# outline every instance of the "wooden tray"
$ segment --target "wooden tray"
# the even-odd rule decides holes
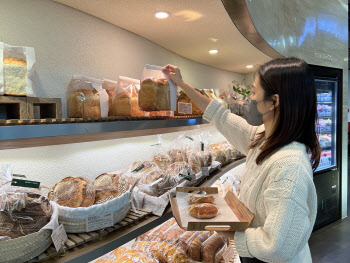
[[[229,191],[223,199],[220,194],[218,196],[218,188],[212,187],[177,187],[176,189],[177,193],[204,192],[211,195],[212,194],[216,195],[216,202],[219,209],[229,211],[229,213],[224,213],[212,219],[201,219],[189,218],[188,213],[180,213],[181,207],[179,209],[178,200],[169,194],[169,196],[171,207],[174,217],[181,228],[187,231],[243,231],[249,227],[255,217],[234,194]],[[184,200],[179,200],[181,204]],[[228,214],[232,211],[231,215]]]
[[[101,239],[110,233],[127,226],[131,224],[135,223],[143,219],[147,216],[151,215],[151,211],[140,209],[137,210],[142,214],[138,214],[131,211],[128,214],[125,219],[115,225],[102,230],[87,233],[73,234],[67,234],[68,239],[63,247],[62,251],[57,252],[54,246],[55,245],[51,245],[45,252],[33,259],[27,262],[29,263],[40,262],[59,256],[63,256],[67,250],[75,249],[79,249],[79,247],[91,241]]]

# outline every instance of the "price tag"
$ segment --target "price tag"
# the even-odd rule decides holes
[[[93,216],[89,216],[86,220],[87,232],[89,232],[101,229],[112,226],[114,225],[113,218],[113,213],[107,213],[105,214]]]
[[[209,176],[209,169],[211,168],[207,167],[201,167],[202,175],[206,177]]]
[[[190,114],[191,116],[192,112],[192,103],[187,103],[179,102],[178,105],[178,112],[184,114]]]
[[[235,250],[234,250],[233,246],[229,245],[226,250],[225,250],[223,254],[223,258],[225,262],[226,263],[228,263],[233,260],[235,254]]]
[[[40,182],[33,181],[22,179],[13,178],[11,184],[13,186],[17,186],[31,188],[39,188],[40,186]]]
[[[53,232],[51,236],[52,239],[57,252],[58,252],[67,240],[68,238],[65,230],[62,224],[60,224],[58,228],[55,230]]]
[[[179,174],[180,177],[183,178],[188,181],[192,183],[191,184],[197,183],[196,182],[196,176],[195,174],[187,175],[183,174]]]

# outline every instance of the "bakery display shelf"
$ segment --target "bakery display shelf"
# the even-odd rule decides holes
[[[179,117],[150,117],[146,119],[139,119],[139,117],[121,118],[109,118],[104,121],[97,121],[85,122],[85,119],[75,119],[75,122],[55,122],[55,119],[52,119],[52,124],[45,124],[4,126],[0,127],[0,149],[8,149],[32,147],[75,143],[104,140],[117,139],[160,134],[190,130],[199,128],[199,125],[212,125],[201,118],[195,118],[192,116],[183,116]]]
[[[85,242],[66,250],[64,254],[59,257],[49,258],[47,256],[43,259],[35,259],[38,261],[29,261],[32,262],[43,262],[48,263],[55,262],[64,263],[62,262],[79,263],[84,263],[89,262],[136,238],[142,234],[163,223],[173,216],[170,205],[169,204],[164,214],[160,217],[153,215],[148,215],[143,219],[129,224],[128,227],[119,228],[119,231],[108,232],[92,241]],[[219,168],[215,171],[203,182],[199,186],[209,186],[215,183],[216,180],[235,167],[245,162],[245,158],[241,158],[233,161]],[[53,251],[53,246],[49,249]],[[44,252],[48,254],[48,251]]]
[[[139,222],[147,218],[151,215],[151,211],[149,211],[142,209],[137,210],[140,214],[130,211],[126,217],[120,222],[111,227],[98,231],[91,232],[87,233],[73,234],[67,234],[68,238],[61,251],[57,252],[53,244],[44,252],[42,254],[31,260],[27,263],[41,262],[45,261],[46,262],[57,262],[57,259],[64,256],[67,251],[83,246],[89,242],[99,241],[104,237],[110,233],[115,231],[126,227]]]

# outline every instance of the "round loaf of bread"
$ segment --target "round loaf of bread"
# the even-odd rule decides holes
[[[126,192],[128,188],[126,184],[125,184],[123,180],[120,180],[121,176],[120,174],[102,174],[96,178],[94,182],[94,186],[96,191],[95,198],[95,204],[101,204],[121,195]]]
[[[192,194],[188,196],[187,201],[187,202],[191,204],[200,203],[214,203],[215,199],[215,197],[214,196],[199,194]]]
[[[190,215],[196,218],[201,219],[207,219],[216,217],[218,213],[218,208],[214,205],[210,203],[197,203],[195,204],[194,204],[189,207],[189,211]]]
[[[74,208],[79,207],[88,207],[94,204],[95,200],[95,189],[93,184],[87,179],[80,177],[67,177],[60,182],[55,185],[53,191],[53,196],[49,193],[49,198],[54,201],[55,201],[60,205]]]

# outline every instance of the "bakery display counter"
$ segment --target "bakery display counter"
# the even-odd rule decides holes
[[[39,122],[36,124],[28,122],[27,125],[20,125],[4,126],[0,127],[0,150],[9,149],[44,146],[75,143],[104,140],[117,139],[177,132],[190,130],[211,125],[200,117],[185,116],[179,117],[124,117],[118,118],[114,117],[104,118],[93,118],[87,119],[81,118],[70,121],[71,119],[50,120],[50,124],[42,124]]]
[[[83,234],[69,235],[67,243],[65,245],[65,252],[57,253],[53,247],[51,247],[41,255],[30,261],[31,262],[89,262],[136,238],[144,233],[165,222],[173,216],[171,210],[170,206],[168,206],[164,214],[160,217],[151,214],[144,210],[141,210],[142,215],[137,216],[134,212],[130,212],[126,219],[116,226],[115,227],[116,229],[109,228],[97,233],[92,236],[88,234]],[[245,158],[242,158],[225,165],[215,171],[205,180],[198,186],[211,186],[221,177],[230,170],[245,162]]]

